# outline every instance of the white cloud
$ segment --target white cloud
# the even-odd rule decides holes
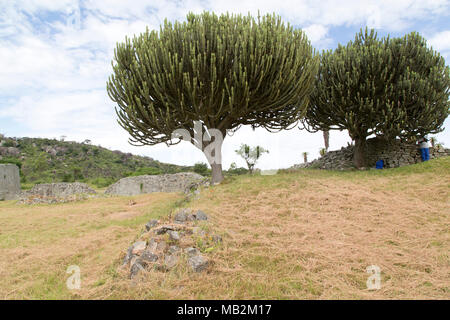
[[[329,28],[319,24],[314,24],[304,28],[303,29],[303,30],[306,34],[314,47],[320,49],[326,49],[332,41],[332,39],[326,35],[328,35],[328,30]]]
[[[446,64],[449,65],[450,61],[450,30],[447,30],[437,33],[430,38],[427,43],[432,46],[434,50],[436,50],[441,53],[441,54],[446,60]]]
[[[189,144],[182,144],[169,149],[164,145],[140,148],[127,145],[127,133],[117,125],[113,105],[106,93],[106,81],[111,71],[110,64],[116,42],[123,41],[124,37],[145,31],[146,26],[157,30],[166,17],[171,21],[184,19],[187,12],[194,11],[212,10],[217,13],[230,12],[256,15],[259,9],[261,14],[274,12],[282,16],[283,20],[303,28],[314,46],[320,49],[328,47],[333,40],[329,34],[334,26],[357,26],[364,24],[389,31],[406,30],[417,21],[445,15],[449,10],[449,1],[417,1],[407,0],[397,1],[375,0],[359,1],[355,0],[347,1],[327,0],[323,1],[303,0],[272,1],[236,0],[216,0],[161,1],[136,0],[131,3],[123,0],[95,1],[56,0],[16,0],[0,2],[0,104],[0,121],[14,120],[26,129],[20,135],[55,137],[66,135],[71,139],[81,141],[88,138],[104,146],[140,154],[144,153],[160,160],[183,164],[205,161],[204,156]],[[254,132],[247,128],[243,128],[232,137],[226,137],[224,145],[225,167],[237,159],[234,152],[241,142],[262,145],[272,151],[261,159],[261,168],[285,167],[301,161],[301,153],[307,151],[313,159],[323,144],[321,132],[313,135],[295,130],[271,135],[260,129]],[[448,57],[450,33],[447,29],[430,38],[429,43]],[[332,132],[331,148],[338,148],[349,140],[346,134]]]

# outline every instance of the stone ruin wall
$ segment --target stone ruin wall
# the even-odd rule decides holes
[[[18,198],[21,192],[20,180],[19,169],[16,165],[12,164],[0,164],[0,200],[13,200]]]
[[[407,143],[397,140],[391,144],[381,139],[373,138],[367,140],[367,147],[366,154],[367,166],[371,168],[375,168],[375,162],[381,159],[384,160],[384,168],[391,168],[414,164],[422,161],[419,148],[416,144]],[[343,170],[353,168],[353,145],[334,151],[329,151],[322,157],[305,164],[296,165],[292,168],[314,168],[334,170]],[[450,155],[450,149],[430,147],[430,158],[432,159]]]

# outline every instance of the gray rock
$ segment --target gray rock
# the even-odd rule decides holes
[[[146,262],[156,262],[158,259],[158,255],[155,254],[148,249],[144,251],[141,256],[141,259]]]
[[[188,263],[191,267],[194,272],[199,272],[203,271],[208,267],[209,263],[209,262],[206,258],[201,255],[194,255],[188,259]]]
[[[207,220],[208,218],[208,217],[203,211],[199,210],[195,213],[195,219],[198,220]]]
[[[162,241],[158,243],[157,246],[156,250],[160,251],[162,252],[166,250],[167,246],[166,242],[164,241]]]
[[[152,228],[157,225],[159,221],[155,219],[153,219],[149,221],[145,226],[147,231],[148,231]]]
[[[174,219],[175,222],[183,222],[187,221],[187,214],[186,209],[182,209],[182,210],[175,214]]]
[[[130,278],[134,278],[137,275],[143,270],[145,270],[144,266],[139,262],[141,261],[135,261],[131,267],[130,272]]]
[[[167,269],[171,269],[176,266],[179,260],[179,257],[176,255],[166,255],[164,259],[164,265]]]
[[[155,252],[157,249],[158,244],[155,239],[152,238],[149,242],[147,247],[146,251],[148,250],[150,252],[155,253]]]
[[[187,255],[189,257],[193,257],[199,255],[200,255],[200,251],[197,248],[189,247],[185,249],[184,250],[184,251]]]
[[[173,245],[169,247],[168,252],[170,254],[174,254],[180,251],[181,250],[180,247],[176,246],[177,245]]]
[[[143,253],[146,248],[146,242],[144,241],[138,241],[133,244],[132,253],[132,254],[137,255],[139,255]]]
[[[127,265],[131,260],[133,256],[132,252],[133,248],[133,245],[131,245],[128,249],[125,257],[124,257],[122,265]]]
[[[164,234],[168,231],[171,230],[173,230],[173,227],[172,226],[164,225],[159,227],[155,229],[154,228],[154,232],[159,235]]]
[[[175,241],[179,241],[180,239],[180,234],[176,231],[168,231],[169,236],[170,240]]]

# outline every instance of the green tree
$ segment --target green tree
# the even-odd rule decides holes
[[[308,162],[307,158],[308,154],[308,152],[303,152],[302,154],[304,159],[304,163],[307,163]]]
[[[326,148],[321,148],[319,151],[320,156],[323,157],[327,152]]]
[[[42,172],[48,169],[48,164],[47,155],[45,152],[41,152],[36,158],[33,162],[33,166],[32,164],[33,170],[35,172]]]
[[[416,33],[412,33],[402,38],[394,39],[384,38],[379,40],[374,30],[358,33],[354,41],[350,41],[346,46],[339,45],[335,51],[326,51],[322,53],[315,89],[311,97],[311,103],[303,122],[303,127],[312,132],[331,129],[348,130],[350,137],[355,141],[354,156],[355,167],[365,167],[366,138],[372,134],[390,140],[399,137],[406,138],[439,132],[443,123],[449,112],[449,68],[445,66],[445,61],[438,53],[426,47],[426,41]]]
[[[258,146],[252,148],[246,144],[241,144],[240,148],[234,151],[245,160],[249,171],[251,175],[252,174],[257,161],[258,161],[262,154],[270,152],[262,147]]]
[[[193,168],[193,171],[201,175],[208,175],[208,165],[205,163],[198,162],[197,164],[196,162]]]
[[[206,131],[217,130],[224,139],[227,133],[236,131],[241,125],[250,125],[254,128],[262,127],[270,131],[286,129],[294,125],[304,114],[317,70],[318,61],[305,33],[281,22],[280,18],[274,15],[259,17],[226,14],[218,16],[213,13],[205,12],[201,14],[188,13],[186,22],[171,23],[166,20],[159,32],[147,30],[142,34],[117,45],[113,62],[113,73],[106,84],[109,97],[117,104],[116,110],[119,124],[131,135],[130,143],[134,145],[154,145],[160,143],[171,145],[179,143],[182,139],[173,139],[172,135],[176,129],[183,129],[190,133],[189,141],[204,152],[212,169],[212,183],[223,181],[222,164],[208,158],[209,147],[214,143],[219,143],[216,158],[221,158],[221,139],[215,138],[195,140],[194,121],[200,121]]]

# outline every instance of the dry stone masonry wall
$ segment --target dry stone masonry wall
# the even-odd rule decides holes
[[[19,203],[24,204],[53,203],[61,203],[82,200],[87,198],[96,194],[96,190],[91,189],[87,184],[75,182],[77,183],[63,183],[41,184],[35,185],[31,190],[22,192]]]
[[[188,192],[192,189],[196,189],[200,185],[204,184],[208,181],[204,177],[198,174],[189,172],[182,172],[182,173],[158,175],[148,175],[124,178],[109,187],[105,192],[106,194],[128,196],[158,192]]]
[[[383,159],[385,168],[391,168],[414,164],[421,162],[420,152],[418,146],[414,144],[402,142],[398,140],[388,144],[385,140],[375,138],[367,140],[366,158],[368,167],[374,168],[376,161]],[[305,164],[296,165],[292,168],[315,168],[333,170],[343,170],[353,168],[353,146],[349,146],[340,150],[328,152],[322,157]],[[446,149],[441,147],[430,148],[430,158],[432,159],[450,155],[450,149]]]

